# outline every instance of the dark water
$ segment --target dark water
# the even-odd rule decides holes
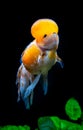
[[[37,125],[37,121],[39,117],[44,116],[57,116],[63,119],[69,120],[65,113],[64,107],[65,107],[66,102],[69,98],[74,97],[78,100],[83,111],[83,106],[82,108],[83,103],[82,98],[83,100],[82,85],[83,87],[82,78],[82,69],[83,71],[82,63],[81,46],[82,42],[80,40],[80,36],[78,32],[80,32],[80,26],[82,25],[79,25],[79,29],[74,23],[76,22],[77,18],[71,20],[71,17],[66,16],[63,11],[63,13],[59,14],[55,14],[53,13],[48,15],[48,13],[44,14],[40,14],[40,15],[33,13],[30,16],[29,13],[25,14],[8,14],[3,16],[1,27],[2,25],[1,48],[1,63],[0,61],[1,68],[0,66],[1,70],[0,76],[1,74],[0,83],[0,125],[9,125],[7,124],[14,125],[26,125],[24,124],[30,125],[30,126],[35,128]],[[56,21],[59,27],[59,31],[60,41],[58,52],[59,56],[63,59],[64,64],[64,68],[62,70],[59,65],[60,64],[56,64],[49,72],[48,79],[49,82],[48,93],[45,97],[43,94],[41,85],[40,81],[36,87],[35,91],[33,104],[30,110],[26,110],[24,106],[23,102],[17,103],[17,89],[15,83],[17,70],[20,64],[20,58],[21,54],[24,49],[33,39],[30,33],[30,28],[33,22],[40,18],[46,18],[51,18]],[[77,24],[78,26],[78,21]]]

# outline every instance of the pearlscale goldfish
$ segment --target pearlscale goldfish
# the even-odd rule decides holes
[[[19,68],[18,69],[16,79],[16,84],[18,87],[18,101],[19,101],[21,97],[23,101],[24,101],[26,109],[29,109],[33,102],[33,96],[34,90],[36,86],[39,81],[41,76],[43,76],[43,85],[44,95],[48,94],[47,93],[48,87],[48,71],[54,66],[56,62],[59,62],[61,66],[62,67],[63,67],[63,63],[60,57],[58,56],[57,51],[59,43],[59,37],[58,32],[59,28],[57,24],[54,20],[46,18],[42,19],[40,19],[34,22],[31,27],[31,33],[34,39],[30,44],[26,47],[21,56],[21,60],[22,62]]]

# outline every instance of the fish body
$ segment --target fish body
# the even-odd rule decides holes
[[[57,59],[57,52],[56,54],[55,50],[46,50],[42,51],[44,50],[40,48],[39,47],[36,42],[35,40],[32,42],[31,43],[25,50],[23,55],[22,56],[22,62],[27,70],[31,73],[34,74],[39,74],[39,73],[43,74],[47,73],[50,69],[55,63]]]
[[[39,81],[40,77],[43,76],[43,85],[44,95],[48,94],[47,93],[48,87],[48,73],[49,71],[56,62],[59,62],[61,65],[62,61],[57,54],[57,51],[59,43],[58,29],[58,25],[52,20],[48,19],[39,19],[41,20],[37,20],[32,26],[31,29],[31,33],[34,38],[35,38],[24,50],[21,56],[21,62],[22,62],[17,72],[17,77],[16,84],[18,84],[18,100],[19,102],[21,96],[25,104],[25,106],[28,110],[32,104],[33,100],[33,97],[34,89]]]

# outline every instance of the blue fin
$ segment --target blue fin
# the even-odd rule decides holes
[[[60,65],[62,69],[64,66],[64,64],[61,58],[57,55],[57,61]]]
[[[21,64],[22,64],[22,60],[21,57],[19,61],[20,63]]]
[[[43,76],[43,87],[44,95],[46,95],[48,90],[48,74],[44,75]]]
[[[64,68],[64,64],[62,60],[61,61],[59,60],[56,61],[60,64],[61,68]]]
[[[24,101],[26,109],[30,109],[30,105],[29,98],[28,96],[25,100],[24,98]]]
[[[33,102],[33,98],[34,92],[33,90],[30,96],[30,104],[31,106]]]
[[[31,85],[28,86],[24,94],[24,99],[26,99],[29,95],[30,97],[30,95],[36,86],[39,81],[41,74],[40,74],[38,75],[37,75],[33,82],[32,81]]]
[[[29,95],[31,96],[28,96],[25,100],[23,97],[23,99],[26,109],[30,109],[31,104],[32,106],[33,100],[33,93],[35,92],[33,92]]]
[[[18,95],[17,102],[21,101],[20,100],[20,92],[19,90]]]

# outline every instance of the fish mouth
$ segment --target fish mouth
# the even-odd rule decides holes
[[[58,45],[54,45],[53,47],[53,45],[45,46],[38,45],[40,49],[44,51],[57,50],[58,49]]]
[[[42,44],[44,45],[40,44],[38,45],[40,49],[44,50],[48,50],[46,51],[50,50],[49,51],[54,49],[57,50],[58,48],[59,40],[55,40],[57,41],[53,41],[50,45],[50,43],[46,44]]]
[[[59,36],[56,34],[50,34],[52,35],[48,35],[40,42],[36,44],[38,45],[40,49],[45,50],[53,50],[53,49],[57,50],[58,49],[59,41]]]

